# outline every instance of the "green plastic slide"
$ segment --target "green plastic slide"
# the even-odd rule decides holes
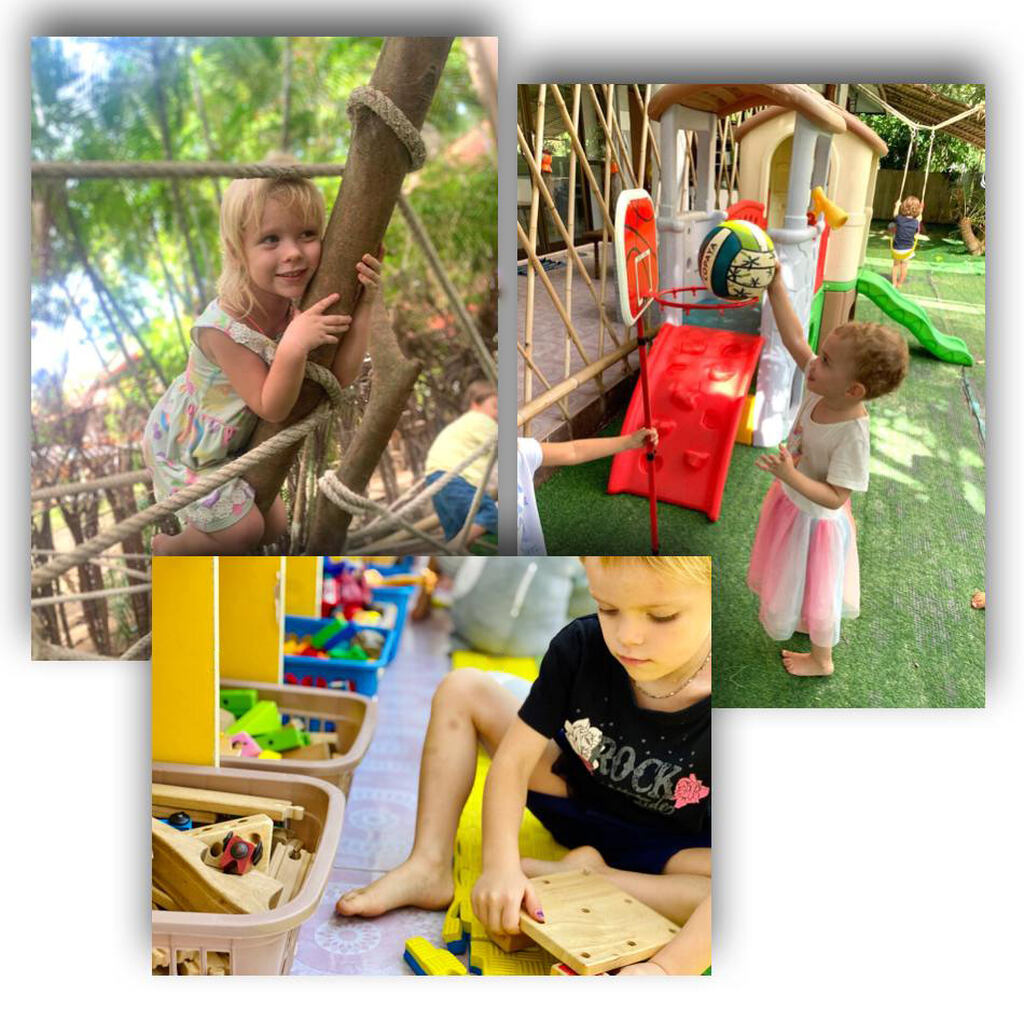
[[[858,292],[864,294],[892,319],[909,330],[926,350],[939,359],[950,363],[971,366],[975,363],[965,342],[960,338],[942,333],[934,327],[926,312],[916,302],[897,291],[889,281],[875,272],[861,267],[857,275],[856,288]]]

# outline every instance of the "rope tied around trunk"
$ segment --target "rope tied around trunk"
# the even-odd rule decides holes
[[[359,118],[371,112],[387,125],[405,147],[409,155],[412,171],[418,170],[425,162],[427,155],[425,145],[419,132],[401,109],[383,92],[370,86],[361,86],[354,89],[349,96],[346,110],[353,123],[358,124]]]

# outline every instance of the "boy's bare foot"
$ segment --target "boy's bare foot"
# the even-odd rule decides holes
[[[525,875],[530,878],[561,872],[565,872],[575,869],[588,869],[595,870],[607,865],[600,854],[595,848],[587,846],[575,849],[567,853],[561,860],[553,861],[530,858],[521,858],[521,868]]]
[[[807,677],[832,675],[834,668],[831,661],[825,662],[820,661],[812,654],[792,652],[784,649],[781,653],[783,663],[787,671],[794,676],[803,676]]]
[[[152,536],[151,545],[151,551],[153,555],[166,555],[168,542],[171,538],[168,534],[156,533]]]
[[[450,864],[444,866],[411,858],[367,886],[350,891],[340,897],[336,904],[337,913],[344,916],[374,917],[398,907],[413,906],[429,910],[442,910],[447,908],[454,896],[454,883]]]

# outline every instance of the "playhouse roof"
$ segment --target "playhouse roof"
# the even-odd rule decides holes
[[[749,108],[767,105],[796,110],[817,127],[831,133],[843,133],[847,128],[846,120],[839,112],[838,108],[809,86],[801,84],[674,84],[664,86],[657,91],[649,103],[649,116],[657,121],[672,104],[724,116]]]
[[[874,86],[880,96],[890,105],[909,119],[923,126],[932,126],[942,123],[968,110],[968,106],[938,93],[926,84],[880,84]],[[985,108],[981,107],[972,115],[942,127],[943,131],[984,150],[986,133]]]
[[[888,152],[888,145],[872,129],[856,116],[829,102],[832,107],[845,121],[848,131],[863,141],[881,158]],[[772,106],[755,114],[735,128],[734,139],[739,142],[754,129],[789,110],[778,106]]]

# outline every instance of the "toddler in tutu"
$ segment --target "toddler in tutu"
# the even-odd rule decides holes
[[[748,585],[760,598],[760,621],[770,637],[783,642],[799,631],[810,635],[811,653],[782,651],[783,663],[791,675],[822,676],[833,673],[832,648],[838,643],[842,617],[853,618],[859,614],[859,570],[855,528],[850,507],[851,492],[867,490],[869,466],[869,421],[863,402],[896,390],[907,373],[909,356],[904,340],[889,328],[870,323],[851,322],[838,326],[822,340],[817,357],[808,343],[777,269],[767,292],[783,344],[805,376],[804,395],[787,442],[780,444],[778,454],[766,454],[757,460],[758,467],[776,477],[763,503],[748,570]]]

